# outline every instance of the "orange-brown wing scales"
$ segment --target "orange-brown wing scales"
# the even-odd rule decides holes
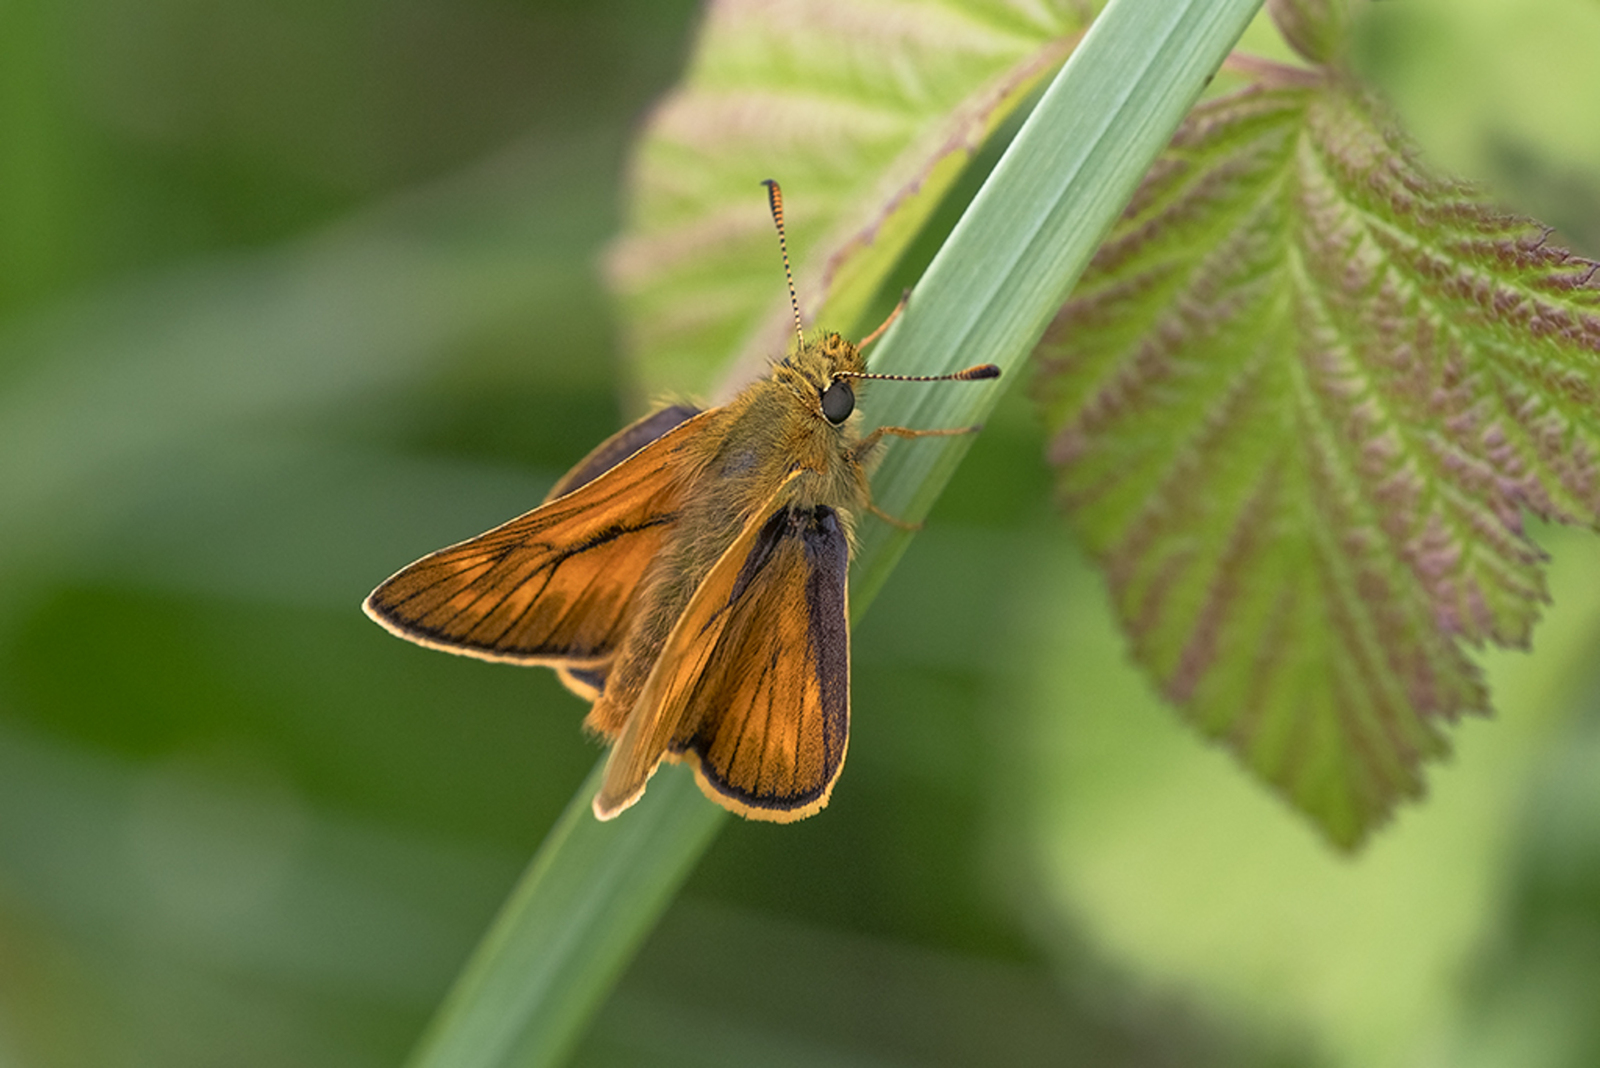
[[[563,664],[554,666],[559,679],[567,689],[583,699],[592,702],[597,700],[603,692],[612,661],[606,661],[591,665]]]
[[[809,816],[825,806],[846,757],[849,721],[849,655],[847,613],[848,539],[836,511],[826,506],[777,504],[785,489],[780,487],[767,507],[750,522],[705,577],[673,629],[613,748],[593,810],[602,820],[615,817],[637,800],[662,757],[671,756],[692,762],[703,791],[720,804],[747,817],[784,822]]]
[[[703,789],[715,800],[748,817],[781,821],[803,818],[825,806],[846,757],[849,723],[849,656],[846,583],[849,551],[846,537],[833,508],[808,506],[781,509],[766,522],[725,606],[727,618],[720,637],[692,687],[681,729],[669,747],[693,762]]]
[[[482,658],[540,663],[567,661],[595,665],[612,657],[627,627],[629,602],[674,524],[682,487],[672,468],[673,435],[667,435],[582,487],[480,536],[425,557],[386,581],[367,600],[368,613],[395,633],[423,644]]]
[[[662,408],[633,422],[598,445],[555,484],[547,495],[546,500],[553,500],[585,485],[687,420],[701,413],[700,409],[682,404]]]

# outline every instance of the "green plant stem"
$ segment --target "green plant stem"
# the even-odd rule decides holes
[[[914,289],[906,312],[873,354],[874,366],[923,374],[949,372],[977,362],[996,362],[1012,381],[1150,166],[1261,5],[1257,0],[1112,0],[1045,93]],[[971,441],[959,438],[890,449],[873,482],[878,506],[914,522],[925,516]],[[948,388],[939,390],[901,390],[872,413],[886,422],[917,428],[980,424],[1001,396],[995,389]],[[909,542],[909,533],[877,524],[863,530],[851,601],[864,605],[876,593]]]
[[[875,353],[875,365],[906,373],[939,373],[977,362],[993,362],[1015,374],[1143,175],[1258,8],[1261,0],[1112,0],[1040,101],[914,292],[909,309]],[[660,772],[640,803],[614,822],[600,825],[588,812],[599,771],[589,777],[542,847],[431,1024],[410,1063],[416,1068],[502,1068],[560,1064],[630,956],[725,819],[680,767]],[[925,515],[970,441],[953,437],[903,444],[891,449],[873,484],[880,507],[913,520]],[[1000,395],[989,384],[886,390],[874,395],[872,413],[884,423],[921,427],[965,425],[981,421]],[[852,581],[852,609],[858,617],[906,547],[908,535],[874,523],[865,527]]]
[[[420,1067],[559,1064],[642,938],[728,816],[703,798],[687,768],[662,767],[642,799],[622,817],[603,823],[594,818],[589,804],[600,783],[603,760],[585,781],[550,832],[422,1038],[409,1063]]]

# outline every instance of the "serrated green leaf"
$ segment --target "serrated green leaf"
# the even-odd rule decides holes
[[[1468,187],[1427,174],[1371,100],[1332,78],[1322,85],[1250,90],[1197,107],[1106,242],[1046,340],[1042,397],[1053,427],[1060,488],[1077,526],[1104,563],[1137,656],[1203,732],[1225,740],[1250,767],[1316,819],[1336,842],[1351,846],[1402,797],[1421,791],[1420,762],[1447,749],[1442,723],[1464,712],[1488,712],[1488,695],[1462,643],[1525,644],[1545,593],[1541,551],[1524,535],[1521,513],[1592,525],[1600,515],[1600,293],[1593,266],[1548,245],[1544,228],[1496,212]]]
[[[643,395],[709,389],[714,380],[749,380],[787,347],[792,326],[759,180],[775,177],[788,191],[787,221],[802,309],[811,320],[851,334],[892,267],[975,152],[1028,95],[1067,56],[1096,4],[1071,0],[1024,3],[989,0],[914,4],[896,0],[728,0],[710,6],[686,80],[655,109],[633,163],[628,229],[608,261],[614,286],[623,299],[627,348]]]

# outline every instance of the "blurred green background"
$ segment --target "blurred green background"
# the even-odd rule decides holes
[[[398,643],[359,614],[360,597],[399,564],[526,509],[565,467],[618,425],[621,360],[597,262],[619,219],[628,140],[684,62],[697,11],[687,0],[234,0],[14,0],[0,8],[0,1066],[396,1065],[550,824],[600,753],[578,728],[584,709],[546,673],[461,660]],[[621,982],[574,1059],[580,1065],[1595,1065],[1600,1059],[1600,554],[1592,537],[1547,531],[1556,600],[1531,654],[1485,654],[1500,716],[1462,727],[1458,755],[1360,857],[1344,858],[1175,721],[1128,667],[1099,583],[1051,517],[1040,433],[1015,387],[857,635],[852,765],[825,815],[793,827],[730,824]],[[1431,154],[1600,254],[1600,7],[1584,0],[1418,0],[1377,7],[1361,25],[1359,57]],[[1246,44],[1272,51],[1272,30],[1258,25]]]

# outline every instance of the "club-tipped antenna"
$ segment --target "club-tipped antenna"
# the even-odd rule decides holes
[[[940,375],[919,376],[847,371],[838,373],[834,376],[836,380],[850,378],[921,382],[944,381],[969,381],[999,378],[1002,370],[991,362],[974,366],[952,373]]]
[[[787,248],[781,189],[775,180],[767,179],[761,183],[767,188],[770,209],[777,231],[782,259],[799,343],[804,347],[804,331]]]

